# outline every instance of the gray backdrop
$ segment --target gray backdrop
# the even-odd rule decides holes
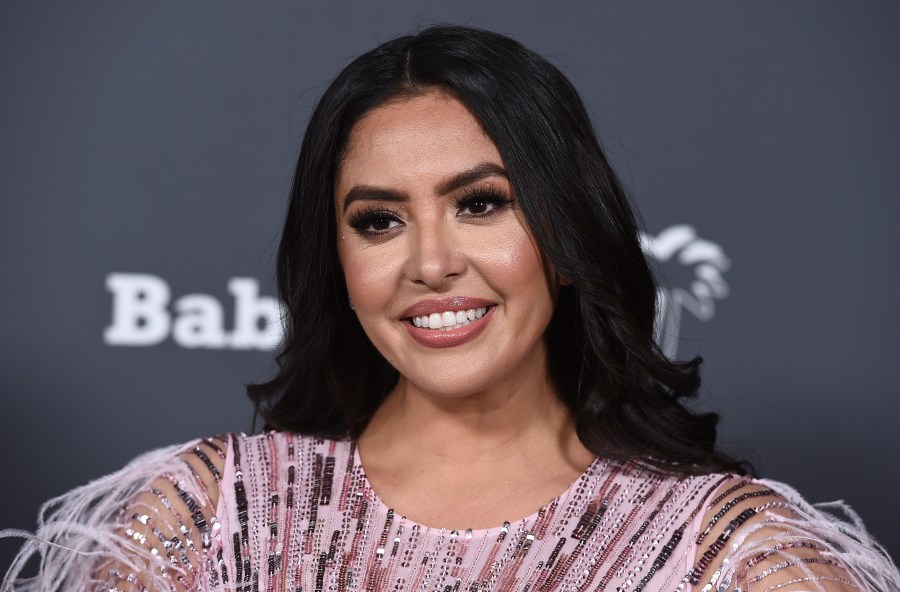
[[[894,554],[900,552],[900,519],[897,514],[899,4],[895,2],[39,2],[0,3],[0,194],[3,404],[0,412],[0,527],[30,527],[40,501],[121,466],[141,450],[233,429],[250,431],[251,410],[242,383],[267,377],[272,351],[254,349],[257,309],[273,303],[253,297],[253,280],[238,280],[242,311],[228,285],[234,278],[253,278],[265,298],[273,294],[272,261],[297,149],[311,107],[327,83],[353,57],[386,39],[433,22],[469,23],[511,35],[548,57],[570,76],[585,97],[606,147],[644,216],[648,249],[658,258],[668,287],[667,346],[706,357],[702,406],[722,411],[721,439],[731,449],[751,457],[764,475],[791,482],[813,501],[845,498]],[[145,308],[154,311],[139,325],[120,284],[118,296],[106,284],[144,274]],[[205,342],[222,348],[190,346],[189,320],[206,311]],[[15,543],[0,541],[0,569],[8,565]],[[140,336],[152,346],[114,343]],[[243,344],[228,335],[242,322]],[[152,301],[169,288],[169,306]]]

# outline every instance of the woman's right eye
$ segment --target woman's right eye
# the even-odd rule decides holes
[[[369,221],[369,226],[372,230],[381,232],[388,230],[394,226],[399,224],[397,221],[389,218],[377,218]]]
[[[348,224],[358,232],[363,235],[374,235],[383,234],[388,232],[402,223],[393,213],[385,211],[367,211],[350,217]]]

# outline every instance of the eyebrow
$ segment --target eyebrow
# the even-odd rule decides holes
[[[491,176],[499,176],[509,179],[506,171],[502,166],[489,162],[483,162],[457,174],[436,186],[437,195],[445,195],[457,189]],[[356,201],[364,200],[375,201],[402,202],[408,198],[404,193],[369,185],[356,185],[346,193],[341,211],[346,212],[350,204]]]

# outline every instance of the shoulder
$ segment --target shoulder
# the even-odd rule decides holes
[[[282,431],[267,431],[256,435],[232,435],[224,470],[225,479],[229,482],[229,488],[223,490],[224,504],[231,507],[236,502],[234,485],[244,483],[246,488],[253,484],[248,500],[253,501],[271,489],[276,489],[290,480],[305,483],[326,469],[333,474],[336,466],[346,469],[354,464],[356,445],[354,440],[339,440]]]
[[[111,587],[123,589],[123,583],[136,583],[149,589],[156,589],[160,582],[152,582],[146,574],[157,576],[176,592],[213,587],[225,575],[219,571],[223,553],[231,542],[221,538],[244,530],[248,521],[266,520],[271,499],[289,480],[289,469],[296,467],[301,475],[317,466],[317,457],[335,453],[352,454],[352,443],[285,432],[269,431],[254,435],[232,433],[198,440],[177,447],[162,457],[162,465],[142,472],[150,479],[125,505],[122,513],[125,523],[117,530],[127,541],[130,562],[124,562],[121,557],[111,557],[94,575]],[[140,558],[137,571],[133,568],[135,556]]]
[[[806,501],[796,490],[780,482],[727,475],[710,494],[695,522],[692,542],[696,547],[695,564],[686,579],[698,589],[736,590],[771,589],[790,591],[814,589],[841,590],[900,590],[900,575],[888,555],[869,534],[859,518],[847,505],[840,502],[814,505]]]
[[[353,456],[356,441],[331,439],[318,436],[299,434],[294,432],[276,431],[272,430],[253,435],[237,434],[229,434],[229,463],[240,465],[245,472],[247,460],[263,460],[270,462],[293,460],[302,465],[305,458],[319,454],[333,456]]]

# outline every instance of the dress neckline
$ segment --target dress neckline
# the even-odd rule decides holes
[[[545,513],[556,503],[557,510],[567,502],[582,481],[586,481],[600,474],[599,468],[605,463],[601,457],[596,457],[584,471],[570,483],[565,490],[551,499],[529,515],[513,520],[506,520],[503,525],[482,529],[464,529],[460,530],[422,524],[412,520],[396,510],[386,505],[368,479],[359,452],[358,442],[354,440],[349,442],[352,450],[352,462],[358,469],[365,490],[369,492],[371,500],[376,503],[380,515],[384,515],[393,510],[395,518],[402,518],[407,524],[418,528],[423,531],[435,531],[439,532],[460,533],[474,537],[496,537],[522,526],[533,524],[537,521],[538,517]],[[584,495],[578,500],[578,504],[587,504],[596,492],[585,491]]]

